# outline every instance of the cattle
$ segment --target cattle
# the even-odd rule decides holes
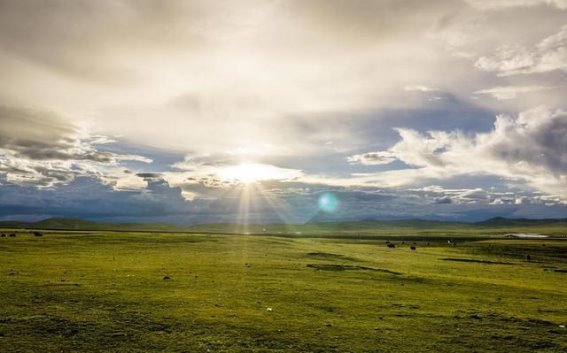
[[[525,260],[527,261],[531,261],[531,256],[528,254],[527,253],[524,257]]]
[[[6,234],[2,233],[1,232],[0,237],[6,237]]]
[[[16,237],[16,234],[15,233],[11,233],[10,235],[9,233],[9,237]]]
[[[33,235],[37,237],[40,237],[44,235],[40,232],[35,231],[34,233],[33,231]]]
[[[389,243],[388,245],[387,243],[388,248],[394,248],[397,246],[394,244]]]
[[[416,250],[416,247],[415,246],[411,246],[410,249],[412,250]]]

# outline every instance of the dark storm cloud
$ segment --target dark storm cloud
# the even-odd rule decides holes
[[[149,162],[150,160],[141,156],[122,154],[106,151],[100,151],[97,146],[109,140],[100,136],[89,136],[81,133],[79,129],[61,117],[53,113],[42,111],[4,106],[0,106],[0,173],[5,173],[8,182],[31,186],[44,187],[68,183],[79,175],[89,175],[108,180],[117,179],[116,175],[108,177],[108,170],[101,169],[115,166],[122,160]],[[110,174],[119,174],[116,170]]]
[[[438,198],[437,198],[433,201],[438,204],[450,204],[452,203],[452,199],[450,197],[446,196]]]
[[[534,112],[530,114],[526,114],[521,122],[526,127],[523,129],[519,129],[514,125],[505,126],[502,130],[506,132],[506,136],[496,140],[490,145],[490,152],[496,157],[512,163],[523,162],[536,166],[541,166],[558,176],[567,174],[567,113],[561,112],[554,114],[547,118],[542,118],[538,112]]]
[[[159,173],[137,173],[136,176],[137,176],[144,179],[153,179],[160,178],[161,176],[161,174]]]
[[[27,158],[35,160],[46,160],[50,159],[61,160],[88,160],[96,162],[107,163],[113,161],[113,154],[111,153],[81,148],[77,145],[76,136],[78,129],[67,121],[53,113],[5,106],[0,106],[0,148],[13,151],[17,157]]]
[[[62,143],[58,141],[59,143],[48,144],[32,143],[25,141],[16,141],[13,143],[2,147],[16,152],[17,156],[37,160],[83,160],[104,163],[112,163],[115,159],[115,155],[109,152],[91,151],[83,151],[76,153],[63,150],[72,148],[73,145]]]
[[[304,222],[321,217],[317,204],[318,198],[325,193],[334,193],[339,201],[340,206],[336,213],[324,216],[324,220],[356,220],[416,218],[464,220],[482,220],[496,215],[518,217],[524,216],[541,217],[547,215],[557,216],[566,209],[559,204],[550,205],[548,200],[540,200],[537,195],[515,191],[490,195],[483,199],[478,198],[475,202],[460,202],[465,197],[474,195],[479,190],[450,190],[434,187],[418,190],[405,190],[369,188],[362,190],[353,190],[293,182],[266,182],[263,194],[250,194],[247,220],[252,223],[291,222]],[[227,222],[243,222],[241,189],[237,186],[211,198],[205,198],[188,201],[182,197],[182,187],[173,187],[166,181],[158,177],[151,178],[146,189],[137,191],[116,191],[92,178],[78,177],[55,190],[28,188],[16,185],[5,185],[0,190],[0,217],[15,214],[32,219],[40,215],[49,216],[62,216],[115,221],[166,221],[183,224]],[[530,199],[529,203],[519,204],[513,200]],[[497,199],[505,199],[511,202],[493,202]],[[442,201],[449,198],[455,199],[452,203]],[[214,194],[219,189],[210,188]],[[205,194],[208,188],[202,190]]]
[[[79,177],[55,190],[30,189],[15,185],[5,186],[2,190],[2,214],[9,214],[16,211],[21,214],[26,213],[31,215],[36,214],[63,215],[75,217],[100,217],[123,216],[140,217],[153,215],[160,216],[183,213],[187,213],[187,207],[179,194],[179,190],[171,189],[166,192],[156,192],[144,193],[129,191],[116,192],[110,186],[102,185],[92,178]]]
[[[4,106],[0,104],[0,142],[1,146],[5,146],[14,141],[22,141],[27,144],[31,144],[46,145],[58,143],[59,141],[68,142],[72,141],[71,136],[77,132],[77,129],[70,123],[58,116],[49,112]]]

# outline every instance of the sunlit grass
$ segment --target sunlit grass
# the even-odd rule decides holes
[[[455,247],[444,242],[418,242],[416,252],[409,249],[410,244],[396,241],[396,249],[388,249],[382,240],[317,239],[244,236],[122,233],[70,234],[46,234],[40,238],[24,235],[0,240],[0,352],[13,352],[289,352],[559,352],[567,349],[563,329],[567,316],[567,288],[561,270],[567,266],[563,257],[567,244],[562,241],[489,240],[462,243]],[[505,265],[443,261],[443,258],[480,259],[506,263]],[[328,271],[307,266],[318,264],[334,270]],[[532,255],[532,262],[522,259],[527,251]]]

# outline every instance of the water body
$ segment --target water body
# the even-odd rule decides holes
[[[532,233],[508,233],[507,236],[519,238],[546,238],[549,236],[540,234]]]

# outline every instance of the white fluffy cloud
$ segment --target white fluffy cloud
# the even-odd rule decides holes
[[[543,108],[537,108],[520,114],[516,117],[502,115],[497,117],[493,131],[469,136],[457,131],[453,132],[433,131],[424,134],[413,130],[399,130],[402,140],[385,152],[416,169],[390,171],[371,176],[367,175],[362,180],[368,182],[392,179],[409,184],[414,183],[420,178],[442,179],[462,175],[493,175],[502,177],[515,184],[522,184],[567,200],[567,113],[563,111],[550,111]]]
[[[560,31],[544,39],[533,48],[529,48],[517,45],[505,45],[498,48],[495,55],[485,56],[481,57],[475,62],[475,66],[480,69],[486,71],[495,72],[500,76],[505,76],[521,74],[543,73],[557,70],[562,71],[567,71],[567,26],[563,26]]]
[[[378,152],[369,152],[367,153],[354,155],[347,158],[347,161],[354,164],[359,163],[366,165],[375,165],[388,164],[396,160],[396,158],[394,154],[388,151],[380,151]]]
[[[357,125],[337,127],[337,116],[354,112],[366,112],[382,108],[410,108],[428,104],[427,97],[408,98],[402,88],[424,90],[453,88],[455,84],[444,74],[455,59],[443,52],[431,37],[453,14],[469,11],[469,6],[458,1],[442,0],[431,3],[415,0],[380,1],[271,1],[241,0],[223,4],[213,1],[192,0],[159,2],[117,1],[79,2],[68,7],[58,2],[34,2],[0,1],[0,65],[5,83],[0,86],[0,100],[8,104],[52,110],[81,121],[89,121],[97,132],[106,135],[122,135],[137,143],[192,153],[225,153],[238,150],[257,155],[297,155],[316,154],[325,149],[324,142],[332,140],[337,149],[360,148],[364,142],[351,137]],[[454,70],[453,80],[464,82],[469,73]]]
[[[476,94],[489,95],[493,97],[498,100],[505,100],[514,99],[523,94],[533,92],[545,90],[550,89],[550,87],[540,86],[499,86],[491,88],[479,90],[474,93]]]
[[[430,87],[423,85],[408,85],[404,87],[404,90],[409,91],[428,92],[434,92],[438,91],[438,89]]]
[[[514,7],[529,7],[541,5],[545,5],[554,6],[561,9],[567,8],[567,0],[488,0],[465,0],[472,6],[481,9],[498,9]]]
[[[3,79],[0,89],[0,103],[51,110],[81,122],[88,121],[96,132],[105,135],[122,135],[135,143],[190,153],[225,153],[237,151],[248,156],[301,156],[364,148],[367,141],[357,138],[357,118],[344,125],[338,117],[361,115],[380,109],[419,109],[433,104],[444,92],[466,100],[474,92],[501,84],[474,71],[469,60],[454,56],[442,46],[448,40],[461,51],[478,54],[480,67],[500,73],[503,58],[489,56],[495,46],[515,45],[529,49],[526,21],[544,23],[531,31],[539,33],[551,26],[556,31],[559,10],[550,6],[527,14],[503,16],[492,8],[507,5],[553,4],[560,5],[560,1],[465,1],[447,0],[428,2],[414,0],[380,1],[364,0],[346,1],[274,1],[240,0],[229,4],[198,0],[157,2],[123,1],[79,2],[70,6],[60,2],[0,1],[0,63]],[[543,40],[536,48],[536,69],[551,68],[561,58],[562,34]],[[522,55],[513,52],[511,62],[521,61]],[[421,93],[438,92],[437,98]],[[333,140],[333,146],[324,145]]]

